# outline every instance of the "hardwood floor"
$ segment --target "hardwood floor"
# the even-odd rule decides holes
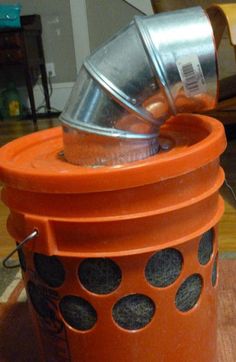
[[[236,202],[228,188],[224,185],[221,191],[225,201],[225,213],[221,221],[219,229],[220,233],[219,235],[220,251],[236,251]],[[0,122],[0,146],[10,141],[23,135],[37,131],[31,121],[20,121],[16,122],[11,121],[7,122]],[[228,146],[226,151],[222,157],[222,165],[226,173],[226,177],[230,185],[236,190],[236,140],[228,142]],[[6,228],[6,222],[8,211],[0,200],[0,259],[11,251],[15,244],[8,234]],[[58,119],[53,119],[49,120],[38,120],[38,129],[39,130],[55,126],[59,124]]]
[[[32,121],[28,120],[29,121],[10,121],[0,122],[0,146],[1,146],[17,138],[27,134],[45,129],[59,125],[58,119],[47,119],[45,120],[43,119],[38,121],[38,125],[39,126],[35,127]],[[11,250],[15,247],[15,243],[9,235],[6,229],[6,222],[8,215],[8,210],[0,199],[0,258],[2,258],[9,254]],[[0,183],[0,190],[1,188],[1,181]]]
[[[31,120],[23,121],[0,121],[0,146],[1,146],[15,139],[27,134],[38,131],[48,128],[56,126],[60,124],[58,119],[54,118],[50,119],[39,119],[36,127]]]

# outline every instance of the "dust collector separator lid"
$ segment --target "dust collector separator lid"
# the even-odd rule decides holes
[[[46,130],[22,137],[0,148],[0,178],[3,183],[14,188],[30,191],[46,193],[85,193],[124,189],[155,183],[160,180],[172,178],[191,171],[208,163],[217,158],[222,153],[226,146],[225,134],[223,125],[215,119],[207,116],[186,114],[182,114],[172,118],[163,125],[161,131],[161,136],[168,139],[172,144],[172,148],[167,152],[159,153],[144,160],[124,164],[118,167],[105,167],[97,168],[81,167],[69,163],[59,154],[63,150],[62,131],[61,127]]]

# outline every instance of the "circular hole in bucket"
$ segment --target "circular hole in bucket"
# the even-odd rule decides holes
[[[21,268],[25,273],[26,270],[26,262],[24,253],[23,248],[19,248],[17,252],[18,252],[19,261]],[[18,242],[17,245],[18,247]]]
[[[212,285],[215,286],[217,281],[217,276],[218,272],[217,274],[218,266],[218,254],[215,258],[212,270]]]
[[[168,248],[160,251],[156,253],[150,258],[148,262],[145,270],[145,274],[146,278],[150,284],[156,287],[166,287],[171,284],[177,279],[181,272],[183,262],[183,258],[181,253],[177,250],[172,248]]]
[[[62,264],[56,256],[49,256],[41,254],[35,253],[34,256],[34,262],[35,268],[38,274],[43,281],[51,287],[58,287],[62,285],[64,281],[65,277],[65,272]]]
[[[31,303],[33,306],[35,310],[40,316],[44,318],[48,318],[54,320],[55,318],[55,314],[53,310],[50,306],[48,301],[45,297],[44,293],[41,291],[43,290],[31,281],[29,281],[27,285],[27,290]]]
[[[177,292],[175,300],[176,307],[182,312],[186,312],[193,308],[199,300],[203,284],[202,277],[198,274],[194,274],[190,276],[182,283]]]
[[[85,288],[90,291],[97,294],[106,294],[110,293],[116,289],[119,285],[121,281],[122,275],[121,271],[119,267],[115,262],[110,259],[106,258],[89,258],[82,261],[79,267],[79,273],[78,271],[80,281]]]
[[[133,294],[124,297],[121,299],[114,305],[112,314],[115,321],[119,326],[125,329],[130,330],[137,330],[142,328],[146,326],[152,319],[154,315],[155,311],[155,305],[153,301],[148,297],[144,295],[140,294]]]
[[[84,331],[89,330],[94,326],[97,320],[97,314],[95,310],[91,304],[84,299],[80,297],[74,296],[66,296],[61,299],[60,305],[60,310],[63,317],[67,324],[74,328],[78,330]]]
[[[214,233],[213,229],[211,229],[204,233],[201,238],[199,243],[198,254],[198,258],[201,265],[206,265],[209,261],[213,252],[213,247]]]

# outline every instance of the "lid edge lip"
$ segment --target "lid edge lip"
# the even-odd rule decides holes
[[[110,216],[103,216],[81,217],[83,216],[75,217],[69,217],[70,222],[85,223],[105,223],[103,224],[122,221],[137,220],[157,216],[173,213],[178,210],[182,210],[197,204],[211,197],[216,194],[224,182],[225,176],[223,169],[220,167],[214,184],[204,192],[195,196],[191,199],[178,202],[170,206],[165,206],[158,209],[154,209],[147,211],[140,211],[136,213],[118,214]],[[63,221],[66,219],[60,216],[56,216],[52,218],[55,221]],[[12,207],[11,210],[18,212],[22,212],[19,208]],[[10,203],[8,206],[7,202],[5,203],[10,209]],[[38,216],[41,217],[41,215]]]
[[[217,226],[223,214],[224,210],[224,203],[223,198],[219,195],[218,203],[218,207],[212,219],[201,226],[196,229],[198,230],[191,231],[184,235],[174,240],[169,240],[165,242],[161,243],[155,243],[152,245],[122,249],[118,250],[102,251],[86,251],[74,252],[67,250],[62,250],[64,251],[57,250],[56,255],[59,256],[68,256],[72,258],[81,258],[102,257],[119,258],[133,255],[142,254],[147,254],[156,252],[165,248],[173,247],[177,249],[182,247],[185,243],[190,241],[193,239],[199,238],[202,234],[213,227]],[[16,240],[20,238],[19,234],[15,230],[11,230],[11,236]]]
[[[83,193],[121,190],[127,188],[132,188],[155,183],[170,178],[177,177],[184,173],[191,172],[195,168],[201,167],[219,157],[226,147],[226,142],[223,125],[212,117],[184,114],[196,122],[199,117],[211,133],[203,140],[189,148],[188,152],[157,159],[156,156],[140,161],[124,165],[118,168],[110,167],[103,167],[95,169],[85,169],[77,166],[71,167],[66,174],[62,174],[51,171],[46,173],[32,172],[36,170],[28,169],[20,170],[11,165],[11,161],[7,161],[7,154],[13,143],[4,146],[0,151],[0,178],[6,185],[20,189],[33,192],[52,193]],[[60,134],[60,127],[56,127],[42,132],[44,140],[49,139],[58,138]],[[24,137],[24,144],[30,143],[38,138],[39,133],[35,133]],[[12,142],[15,142],[22,146],[22,139],[18,139]],[[173,118],[178,121],[178,118],[184,117],[180,115]],[[172,167],[175,160],[175,168]],[[85,173],[81,173],[82,168]]]

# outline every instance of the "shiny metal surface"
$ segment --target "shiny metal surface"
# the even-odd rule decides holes
[[[217,79],[216,56],[212,27],[207,16],[201,7],[195,7],[146,17],[142,16],[136,17],[133,22],[89,56],[84,63],[66,106],[60,118],[67,133],[69,128],[78,129],[78,135],[82,132],[122,139],[156,139],[158,135],[161,124],[172,115],[180,112],[199,112],[214,108],[217,98]],[[70,147],[68,141],[65,145],[65,154],[67,156],[66,147]],[[74,159],[75,164],[79,160]]]
[[[204,10],[200,7],[195,7],[186,9],[163,13],[158,14],[158,16],[142,17],[136,17],[135,20],[140,35],[143,39],[143,43],[156,75],[159,84],[165,93],[166,99],[173,113],[184,112],[204,111],[215,107],[217,100],[217,90],[218,85],[217,78],[216,52],[212,27],[210,22]]]
[[[82,131],[77,128],[72,128],[74,127],[63,125],[63,135],[64,151],[62,156],[58,156],[65,158],[68,162],[85,167],[89,167],[116,166],[122,165],[123,163],[132,162],[144,159],[157,153],[159,149],[159,141],[157,137],[147,138],[139,138],[129,139],[131,138],[110,137],[104,136],[100,134],[96,134]]]
[[[111,93],[108,93],[105,87],[98,82],[98,78],[93,73],[91,76],[83,66],[78,76],[78,80],[75,85],[65,108],[60,118],[64,124],[87,132],[115,137],[130,138],[145,138],[156,137],[157,127],[140,116],[133,117],[132,113],[123,106],[122,102],[119,102],[113,98]]]
[[[146,121],[148,121],[152,123],[158,124],[158,122],[157,121],[153,122],[153,117],[149,114],[150,113],[138,105],[138,102],[136,98],[132,98],[121,90],[100,72],[88,61],[87,60],[84,64],[84,65],[90,75],[100,84],[102,88],[108,92],[111,96],[111,97],[124,106],[128,111],[132,112],[142,119]]]
[[[61,117],[62,121],[75,127],[88,127],[90,132],[99,132],[106,133],[112,136],[121,136],[129,137],[130,129],[120,129],[119,120],[129,113],[133,113],[138,117],[140,124],[154,123],[148,132],[157,134],[160,124],[172,114],[179,112],[192,111],[199,111],[213,108],[216,102],[217,90],[217,76],[214,41],[212,28],[207,16],[201,7],[195,7],[146,17],[142,16],[136,17],[134,22],[121,31],[89,57],[85,62],[70,99]],[[188,82],[192,81],[189,87],[195,82],[196,92],[186,92],[183,81]],[[186,76],[181,78],[181,69],[188,64],[192,65]],[[202,76],[202,86],[198,87],[198,81]],[[100,127],[109,129],[101,131]]]
[[[137,32],[134,21],[129,26],[121,31],[103,46],[94,53],[85,61],[71,95],[65,108],[61,116],[61,120],[65,124],[92,132],[115,137],[137,138],[144,137],[156,137],[160,125],[166,117],[155,119],[149,110],[142,106],[143,101],[144,101],[153,94],[153,89],[158,86],[156,82],[154,73],[150,67],[149,61],[142,44],[142,42]],[[136,115],[139,126],[135,129],[139,131],[131,132],[128,122],[122,121],[131,115]]]

